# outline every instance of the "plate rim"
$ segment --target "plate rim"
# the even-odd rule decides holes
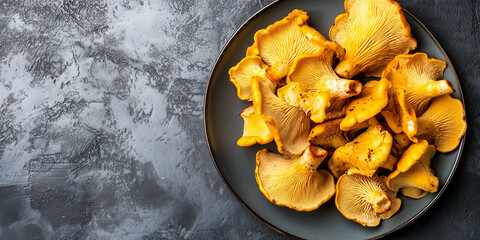
[[[281,1],[282,0],[275,0],[270,3],[262,7],[244,21],[235,31],[231,36],[228,41],[224,44],[215,61],[210,72],[206,86],[203,104],[203,117],[204,133],[211,159],[219,176],[232,194],[237,200],[250,214],[254,216],[264,224],[279,233],[295,239],[303,239],[277,227],[263,218],[250,208],[237,194],[232,188],[220,170],[213,155],[208,133],[207,120],[207,102],[212,78],[220,59],[231,42],[244,27],[248,23],[259,14],[269,8]],[[372,239],[376,239],[381,238],[406,227],[419,218],[434,205],[446,189],[451,181],[455,173],[461,158],[463,151],[467,133],[465,132],[459,144],[457,153],[454,164],[444,184],[433,199],[421,210],[412,217],[398,226],[387,232],[373,237]],[[403,7],[402,8],[403,12],[408,15],[421,26],[438,47],[441,52],[444,56],[447,64],[451,70],[455,81],[459,88],[458,89],[460,99],[465,109],[465,103],[462,88],[457,74],[449,57],[441,45],[427,27],[414,15]],[[465,111],[464,121],[467,121],[467,115]]]

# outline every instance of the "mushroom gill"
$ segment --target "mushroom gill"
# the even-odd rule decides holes
[[[267,125],[270,132],[273,136],[279,152],[285,154],[300,155],[309,143],[307,140],[310,129],[310,120],[306,113],[300,108],[292,106],[285,102],[275,95],[276,84],[266,78],[257,75],[252,78],[251,85],[253,100],[253,105],[255,109],[262,117]]]
[[[396,197],[396,193],[388,189],[385,184],[386,178],[385,176],[373,176],[369,177],[358,174],[351,174],[353,175],[343,174],[338,180],[336,187],[336,192],[335,203],[337,208],[344,217],[359,223],[364,226],[373,227],[378,226],[382,219],[387,219],[397,212],[401,204],[401,200]]]
[[[432,100],[431,104],[425,113],[417,119],[418,127],[416,137],[425,139],[434,144],[437,150],[441,152],[449,152],[455,149],[458,145],[463,135],[465,134],[467,126],[465,119],[465,111],[462,102],[447,95],[443,95]]]
[[[348,79],[351,78],[360,72],[364,72],[368,76],[372,76],[379,77],[389,62],[398,54],[405,54],[416,48],[417,44],[416,40],[411,36],[410,27],[404,16],[401,6],[396,2],[392,0],[345,0],[345,13],[336,17],[335,24],[330,29],[329,33],[330,39],[343,47],[346,52],[335,69],[338,75]]]
[[[277,82],[287,75],[296,57],[305,53],[312,53],[318,51],[322,48],[327,47],[334,49],[339,54],[343,54],[343,49],[335,43],[329,41],[314,29],[308,26],[306,22],[309,17],[307,13],[301,10],[295,9],[283,19],[278,21],[264,29],[257,31],[254,37],[255,43],[248,49],[247,54],[252,54],[257,53],[268,66],[266,73],[272,81]]]
[[[295,157],[268,152],[267,148],[257,152],[255,176],[260,190],[268,200],[277,205],[291,208],[300,211],[311,211],[316,209],[325,202],[329,200],[335,193],[335,185],[333,177],[330,173],[324,170],[316,170],[327,155],[327,151],[315,146],[309,145],[301,156]]]

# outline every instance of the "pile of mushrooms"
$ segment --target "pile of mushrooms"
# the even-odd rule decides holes
[[[308,14],[301,10],[294,10],[283,19],[257,32],[254,37],[254,43],[247,49],[245,58],[229,70],[230,80],[236,88],[239,99],[253,102],[239,114],[244,120],[244,132],[237,142],[238,146],[245,147],[275,141],[279,153],[269,152],[266,148],[257,153],[255,175],[260,190],[271,203],[300,211],[313,211],[334,196],[337,209],[347,218],[369,227],[378,226],[382,219],[388,219],[401,208],[401,199],[396,197],[398,192],[407,197],[418,199],[437,191],[440,182],[430,167],[437,150],[443,153],[455,150],[466,130],[464,107],[461,101],[450,96],[455,90],[450,82],[442,78],[446,62],[430,58],[424,53],[407,54],[418,46],[410,31],[410,27],[403,14],[401,6],[393,0],[345,0],[345,13],[338,16],[329,32],[329,40],[307,24]],[[359,72],[366,76],[381,77],[374,80],[364,81]]]

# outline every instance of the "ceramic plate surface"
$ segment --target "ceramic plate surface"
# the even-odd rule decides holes
[[[294,9],[299,9],[309,12],[310,18],[307,23],[328,38],[328,30],[334,23],[335,17],[344,12],[343,1],[335,0],[326,1],[310,0],[283,0],[268,5],[254,15],[241,26],[226,45],[217,60],[212,71],[207,88],[204,113],[205,129],[213,161],[220,175],[230,190],[246,209],[266,224],[278,231],[289,235],[307,239],[361,239],[381,237],[405,226],[416,219],[430,207],[440,196],[445,189],[453,174],[459,161],[464,142],[464,137],[457,149],[447,154],[437,153],[432,162],[432,167],[440,181],[438,192],[434,194],[430,194],[419,200],[411,199],[398,194],[402,201],[402,205],[400,209],[391,219],[385,220],[377,227],[371,228],[363,227],[359,224],[343,217],[340,212],[336,209],[333,198],[316,210],[311,212],[298,212],[285,207],[276,206],[267,200],[259,190],[254,176],[256,151],[266,148],[277,153],[275,142],[267,145],[255,145],[247,148],[237,146],[236,142],[243,132],[243,121],[239,114],[242,110],[251,105],[251,102],[238,100],[235,86],[229,81],[228,70],[242,59],[248,46],[252,45],[255,32],[281,19]],[[405,15],[411,27],[413,37],[417,39],[418,45],[416,51],[427,53],[429,57],[440,59],[446,61],[448,65],[444,73],[444,78],[451,81],[457,91],[451,96],[463,100],[460,84],[449,59],[436,40],[419,20],[404,10]]]

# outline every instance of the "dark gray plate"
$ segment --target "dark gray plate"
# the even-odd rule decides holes
[[[281,19],[294,9],[298,8],[306,11],[310,14],[309,25],[313,27],[328,38],[328,31],[337,15],[344,12],[343,1],[335,0],[324,1],[310,0],[301,1],[289,0],[283,0],[269,5],[258,12],[243,24],[226,45],[218,58],[210,76],[205,99],[204,119],[207,138],[214,163],[219,173],[228,187],[245,208],[263,222],[276,230],[286,234],[309,239],[357,239],[374,238],[386,235],[405,226],[415,220],[429,208],[439,198],[452,177],[460,158],[464,142],[464,137],[456,150],[446,154],[437,153],[432,162],[432,168],[440,180],[438,193],[430,194],[419,200],[415,200],[402,196],[402,207],[393,217],[382,222],[379,227],[371,228],[366,228],[355,222],[345,219],[336,209],[333,198],[316,210],[311,212],[299,212],[283,207],[276,206],[268,201],[259,190],[254,176],[255,166],[255,155],[257,151],[267,147],[271,151],[277,151],[274,142],[265,146],[257,145],[247,148],[237,147],[236,142],[243,132],[243,121],[239,114],[243,109],[249,106],[252,102],[242,101],[237,98],[235,86],[229,81],[228,70],[242,59],[248,46],[252,45],[255,32]],[[412,29],[412,34],[418,41],[417,51],[426,52],[428,56],[446,61],[448,65],[443,78],[452,81],[456,91],[452,96],[463,101],[460,84],[450,61],[439,44],[421,22],[408,12],[404,11],[407,19]]]

